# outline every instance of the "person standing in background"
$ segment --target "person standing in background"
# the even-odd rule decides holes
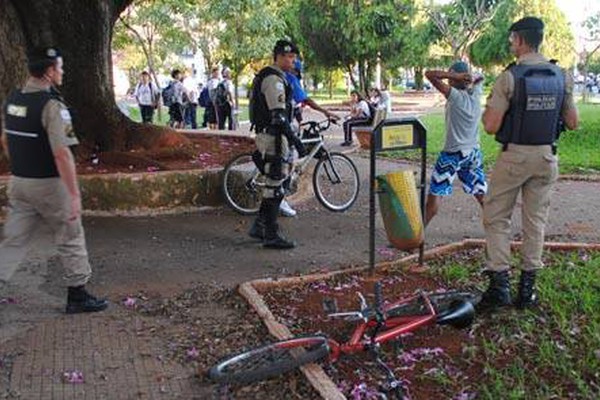
[[[142,123],[152,123],[153,121],[154,110],[157,108],[160,94],[160,92],[156,86],[151,80],[148,72],[143,71],[140,76],[140,81],[135,88],[134,95],[139,106],[142,120]]]

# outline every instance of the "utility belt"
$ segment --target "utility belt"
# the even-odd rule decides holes
[[[556,155],[557,153],[557,147],[556,143],[553,143],[549,144],[534,144],[530,145],[526,144],[518,144],[518,145],[537,146],[551,146],[551,150],[553,155]],[[503,152],[507,150],[509,145],[510,144],[514,144],[516,143],[502,143],[502,150]]]

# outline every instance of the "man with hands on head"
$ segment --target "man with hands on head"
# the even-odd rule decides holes
[[[482,91],[483,76],[471,73],[467,64],[461,60],[452,64],[448,71],[434,70],[427,71],[425,75],[436,89],[442,93],[447,100],[445,108],[445,124],[446,128],[445,145],[438,157],[431,176],[431,182],[426,204],[425,222],[426,226],[438,211],[441,199],[452,194],[454,179],[458,176],[466,193],[473,195],[481,206],[487,189],[486,177],[483,167],[483,157],[479,147],[479,121],[481,113],[480,99]]]

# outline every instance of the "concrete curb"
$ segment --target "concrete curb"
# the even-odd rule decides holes
[[[269,308],[258,290],[291,285],[304,284],[326,279],[342,274],[367,271],[369,267],[356,267],[347,269],[334,271],[327,273],[322,273],[278,279],[258,279],[243,283],[239,286],[238,291],[258,314],[261,318],[269,331],[278,341],[294,337],[288,328],[277,320]],[[318,364],[309,364],[302,367],[302,371],[312,385],[324,399],[330,400],[347,399],[337,386]],[[427,260],[460,250],[468,248],[481,247],[485,245],[485,239],[466,239],[462,241],[436,247],[425,252],[424,259]],[[544,247],[548,249],[561,250],[572,250],[583,249],[600,251],[600,244],[546,242]],[[391,267],[406,264],[408,270],[418,258],[418,254],[414,254],[395,261],[383,262],[376,265],[376,269],[381,271]],[[522,242],[511,242],[513,248],[521,246]]]

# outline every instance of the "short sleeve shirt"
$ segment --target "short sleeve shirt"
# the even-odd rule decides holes
[[[498,77],[490,95],[488,96],[486,106],[505,113],[509,108],[511,99],[514,92],[514,77],[508,70],[504,70]],[[574,84],[572,75],[565,71],[565,89],[564,98],[561,111],[563,115],[569,110],[575,108],[573,96],[573,88]],[[518,58],[517,63],[527,65],[546,64],[550,62],[542,55],[538,53],[527,53]]]
[[[68,147],[79,144],[78,140],[73,129],[71,117],[70,113],[66,105],[62,102],[56,99],[52,99],[47,102],[42,111],[42,124],[48,135],[50,145],[53,152],[63,147]],[[49,90],[45,87],[39,86],[29,80],[23,89],[23,93],[30,93]]]
[[[287,71],[285,74],[288,82],[291,86],[292,90],[292,96],[295,103],[298,104],[303,103],[308,97],[301,84],[297,76]]]
[[[264,95],[266,100],[267,106],[269,110],[286,109],[286,99],[285,86],[286,82],[277,74],[269,74],[263,80],[261,86],[261,91]],[[272,68],[277,69],[283,76],[283,71],[273,65]]]
[[[445,115],[446,137],[445,145],[443,150],[446,152],[471,151],[479,146],[478,137],[478,129],[481,112],[480,100],[482,92],[482,84],[477,84],[470,90],[461,90],[451,87],[446,104]]]
[[[357,111],[357,118],[370,118],[371,114],[368,103],[364,100],[360,100],[354,107]]]

